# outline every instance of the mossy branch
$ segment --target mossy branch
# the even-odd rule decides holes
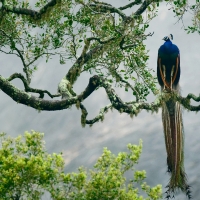
[[[50,111],[67,109],[72,105],[79,103],[82,111],[82,118],[83,124],[92,124],[98,121],[104,117],[104,113],[111,107],[117,109],[121,113],[126,113],[131,116],[136,115],[142,110],[148,110],[156,113],[161,106],[163,101],[166,101],[166,99],[173,98],[178,101],[187,109],[193,111],[200,111],[200,105],[196,106],[191,105],[189,99],[192,98],[196,101],[200,101],[200,96],[198,97],[192,94],[190,94],[185,98],[179,95],[174,92],[168,93],[164,93],[160,94],[156,100],[152,103],[142,102],[123,102],[121,98],[117,94],[110,83],[105,79],[101,77],[96,75],[90,78],[88,85],[82,93],[76,96],[61,100],[45,100],[34,96],[25,91],[20,90],[11,84],[9,80],[12,80],[15,76],[20,79],[26,84],[26,83],[22,76],[18,75],[13,76],[8,79],[6,79],[0,75],[0,89],[18,103],[23,104],[29,106],[38,110],[46,110]],[[92,120],[86,120],[87,115],[87,111],[85,107],[81,103],[96,90],[100,87],[103,87],[105,90],[112,105],[107,106],[100,111],[99,115]],[[39,92],[44,92],[43,90]]]
[[[23,8],[11,7],[13,8],[7,7],[7,6],[3,4],[1,9],[7,12],[9,12],[17,14],[25,15],[29,16],[34,19],[37,20],[37,19],[41,19],[43,15],[47,12],[48,9],[53,7],[57,4],[59,0],[52,0],[45,5],[38,11],[33,10],[31,9]]]
[[[101,120],[102,121],[104,120],[104,116],[106,112],[107,113],[109,109],[113,108],[112,107],[112,104],[110,104],[101,109],[100,110],[99,114],[94,118],[90,120],[87,120],[86,118],[88,114],[88,113],[84,105],[82,104],[80,104],[81,112],[82,112],[81,119],[81,123],[84,128],[86,124],[90,124],[91,125]]]

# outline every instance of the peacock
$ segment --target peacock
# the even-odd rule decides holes
[[[168,168],[167,170],[170,174],[170,178],[169,182],[167,186],[166,197],[168,199],[173,198],[176,191],[180,189],[185,192],[188,199],[191,199],[191,194],[190,187],[187,182],[186,174],[184,168],[184,142],[182,114],[181,107],[180,103],[176,101],[172,98],[168,98],[170,99],[164,101],[162,105],[162,118],[166,149],[167,153],[167,164]],[[165,41],[163,45],[161,45],[158,51],[157,68],[157,78],[159,83],[161,87],[161,92],[172,93],[170,92],[180,93],[179,81],[180,77],[180,53],[179,49],[176,45],[172,43],[173,37],[172,33],[162,39]]]

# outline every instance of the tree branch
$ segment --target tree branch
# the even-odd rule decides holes
[[[156,0],[144,0],[142,4],[134,14],[136,16],[141,15],[151,3],[155,1]]]
[[[101,109],[100,110],[99,114],[94,118],[91,120],[87,120],[86,118],[88,114],[88,113],[86,109],[83,104],[80,104],[80,107],[82,112],[81,119],[81,123],[84,128],[85,126],[85,124],[89,124],[91,125],[99,121],[99,120],[103,121],[104,118],[104,114],[108,111],[108,109],[112,108],[112,105],[110,104]]]
[[[13,74],[6,80],[11,81],[17,78],[21,79],[24,85],[26,93],[27,92],[39,93],[40,94],[39,98],[43,98],[45,93],[47,94],[52,98],[61,96],[61,94],[58,94],[52,95],[49,91],[45,90],[36,89],[29,87],[29,85],[27,81],[23,75],[19,73],[15,73]]]
[[[28,66],[26,65],[25,60],[20,50],[17,48],[15,43],[12,37],[13,36],[8,35],[4,30],[0,29],[0,32],[6,37],[10,40],[11,45],[10,49],[11,47],[11,50],[15,50],[17,53],[16,55],[20,58],[24,67],[23,70],[26,75],[27,79],[28,82],[26,83],[30,84],[31,80],[31,78],[30,74],[28,70]]]
[[[105,41],[102,41],[100,38],[92,37],[87,39],[86,42],[81,55],[76,61],[72,67],[71,67],[66,75],[66,79],[70,81],[71,85],[73,85],[75,81],[76,81],[82,70],[82,67],[85,63],[99,55],[104,48],[108,43],[117,38],[111,38]],[[121,10],[114,7],[110,5],[101,3],[98,3],[95,1],[97,3],[93,4],[89,4],[89,6],[99,9],[104,12],[118,13],[123,19],[126,22],[124,23],[129,23],[132,21],[132,17],[126,16]],[[145,0],[140,7],[135,13],[135,15],[139,15],[143,13],[146,8],[154,1],[152,0]],[[87,53],[90,43],[91,40],[96,40],[101,44],[99,45],[98,45],[92,49]],[[131,48],[135,46],[135,44],[124,46],[124,40],[122,39],[120,46],[122,50],[127,48]],[[119,34],[122,35],[122,33]]]
[[[10,8],[4,5],[3,3],[2,8],[2,9],[8,12],[14,13],[18,14],[27,15],[35,19],[41,19],[42,15],[46,13],[49,8],[52,7],[58,3],[58,0],[52,0],[49,2],[42,8],[38,11],[33,10],[24,8],[15,8],[17,7]]]
[[[111,73],[112,74],[116,77],[115,78],[126,84],[128,87],[132,89],[132,91],[136,93],[135,95],[136,97],[136,102],[140,101],[139,100],[139,95],[137,89],[132,86],[129,82],[123,79],[121,75],[117,73],[116,69],[114,67],[110,67],[109,70]]]
[[[110,5],[105,4],[101,4],[100,2],[100,4],[96,3],[97,4],[89,4],[89,6],[97,9],[101,12],[107,12],[109,11],[111,13],[116,13],[120,15],[118,16],[121,16],[124,21],[127,17],[121,10]]]
[[[199,102],[200,100],[200,94],[198,97],[193,94],[189,93],[191,94],[188,94],[186,98],[180,96],[176,96],[177,101],[179,101],[183,106],[185,108],[188,110],[193,111],[199,111],[200,109],[200,105],[196,106],[191,105],[190,103],[190,99],[192,99],[197,102]]]
[[[123,102],[112,87],[110,83],[105,79],[96,75],[90,78],[88,85],[84,91],[80,94],[74,97],[62,100],[45,100],[34,96],[24,91],[20,90],[14,86],[6,79],[0,75],[0,89],[18,103],[23,104],[29,106],[38,110],[47,110],[49,111],[66,109],[75,104],[80,105],[82,112],[83,120],[87,123],[91,124],[103,118],[103,115],[106,110],[112,106],[114,108],[120,112],[130,114],[130,116],[137,115],[142,109],[149,110],[154,111],[152,112],[157,112],[163,101],[165,101],[170,98],[172,98],[180,102],[183,106],[189,110],[194,111],[200,111],[200,105],[196,106],[191,105],[189,101],[191,97],[197,101],[200,101],[200,95],[198,98],[194,95],[190,94],[186,97],[182,97],[174,92],[168,93],[169,94],[161,93],[155,101],[151,103],[141,102]],[[91,120],[86,121],[87,111],[80,103],[85,99],[99,87],[103,87],[105,90],[111,103],[111,104],[100,111],[100,115],[95,118]],[[83,115],[83,110],[85,112]]]
[[[189,93],[191,94],[188,94],[186,98],[189,100],[192,99],[197,102],[199,102],[200,100],[200,94],[198,97],[193,94]]]
[[[49,111],[66,109],[67,108],[71,105],[77,102],[77,98],[73,98],[69,100],[46,100],[39,98],[36,97],[24,91],[20,90],[14,86],[7,80],[0,75],[0,86],[1,90],[9,96],[15,101],[18,103],[23,104],[29,106],[38,110],[47,110]]]
[[[67,80],[69,80],[72,86],[77,79],[81,72],[82,68],[83,65],[90,60],[100,54],[103,49],[103,45],[98,45],[92,49],[87,53],[82,53],[82,54],[76,61],[72,67],[71,67],[66,75]]]
[[[142,0],[135,0],[135,1],[128,4],[124,6],[118,8],[118,9],[123,10],[128,9],[126,8],[131,8],[132,6],[141,4],[142,2]]]

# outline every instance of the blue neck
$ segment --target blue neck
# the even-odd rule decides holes
[[[169,40],[167,40],[164,44],[164,46],[167,51],[171,51],[172,47],[173,49],[172,42]]]

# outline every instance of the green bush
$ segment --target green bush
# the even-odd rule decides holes
[[[78,169],[78,173],[64,173],[64,162],[62,154],[48,154],[44,147],[43,134],[33,131],[31,133],[25,132],[24,136],[19,136],[16,138],[7,137],[5,133],[0,134],[1,143],[0,156],[0,199],[25,200],[36,200],[41,198],[45,191],[49,192],[52,199],[59,200],[63,200],[67,199],[74,200],[115,200],[135,200],[152,199],[154,200],[161,199],[162,195],[162,189],[161,185],[151,188],[143,181],[146,176],[146,171],[134,171],[133,166],[137,163],[142,150],[142,142],[140,141],[139,145],[128,144],[128,152],[120,152],[117,156],[113,154],[106,148],[104,148],[102,156],[97,161],[93,169],[88,171],[81,167]],[[132,180],[130,180],[128,184],[124,175],[128,170],[132,170],[134,175]],[[139,195],[139,188],[134,186],[135,183],[139,183],[142,190],[149,196],[145,198]]]

